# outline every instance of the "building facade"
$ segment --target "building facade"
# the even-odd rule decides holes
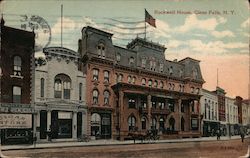
[[[83,62],[81,69],[86,75],[86,102],[89,110],[88,117],[88,133],[97,138],[110,138],[122,140],[127,139],[129,132],[134,131],[145,133],[150,129],[156,129],[162,138],[193,137],[197,137],[201,136],[201,126],[200,103],[199,105],[201,87],[204,82],[199,65],[199,61],[191,58],[186,58],[179,61],[171,61],[165,60],[165,47],[161,45],[139,38],[135,39],[124,48],[112,44],[112,34],[88,26],[82,29],[82,37],[79,41],[79,49]]]
[[[212,91],[209,91],[205,89],[202,89],[201,94],[202,95],[200,103],[201,105],[201,114],[203,114],[202,127],[203,125],[203,136],[214,136],[216,135],[216,131],[220,128],[219,114],[218,105],[218,97],[216,93]]]
[[[250,134],[250,103],[249,105],[250,101],[249,103],[250,100],[243,100],[242,103],[242,125],[244,128],[246,133],[249,134]]]
[[[85,102],[86,78],[82,71],[79,71],[78,67],[80,62],[78,53],[63,47],[48,47],[43,50],[46,57],[46,62],[37,61],[37,65],[35,73],[36,78],[35,79],[35,108],[37,113],[36,120],[36,130],[38,141],[47,141],[51,139],[54,141],[59,140],[65,139],[70,140],[76,140],[86,133],[87,117],[87,108]]]
[[[225,97],[226,111],[226,117],[227,127],[227,131],[228,135],[233,136],[233,135],[237,135],[239,134],[238,131],[238,125],[239,127],[238,118],[238,108],[236,104],[235,103],[235,99],[227,97]]]
[[[0,42],[1,46],[0,51],[0,111],[1,114],[21,114],[27,116],[32,119],[30,122],[34,122],[34,98],[33,94],[34,90],[34,68],[35,70],[34,61],[34,45],[35,41],[34,39],[35,35],[34,32],[29,32],[5,26],[3,18],[1,19],[0,34]],[[31,143],[32,143],[33,133],[33,123],[30,128],[20,129],[1,129],[1,139],[3,144]],[[1,126],[4,122],[1,120]]]

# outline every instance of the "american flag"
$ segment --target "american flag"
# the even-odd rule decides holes
[[[145,10],[145,22],[146,22],[152,26],[156,28],[155,19],[148,13],[146,9]]]

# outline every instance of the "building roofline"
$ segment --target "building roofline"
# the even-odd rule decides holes
[[[194,59],[190,57],[187,57],[177,62],[181,62],[185,60],[192,60],[196,62],[200,62],[200,60]]]
[[[95,28],[91,26],[86,26],[82,28],[82,33],[84,29],[89,30],[93,30],[94,31],[103,33],[109,36],[113,36],[113,34],[109,32],[104,31],[100,29]]]

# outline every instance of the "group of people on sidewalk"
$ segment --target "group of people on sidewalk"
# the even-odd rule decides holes
[[[240,133],[240,136],[243,144],[244,141],[245,135],[245,132],[242,130]],[[221,132],[221,130],[219,128],[216,133],[217,137],[217,140],[220,140]]]

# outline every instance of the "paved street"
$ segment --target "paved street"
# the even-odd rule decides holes
[[[94,158],[101,157],[105,158],[122,157],[127,157],[134,158],[132,157],[147,158],[158,158],[173,157],[180,158],[187,157],[194,158],[198,157],[207,158],[234,158],[245,155],[250,144],[250,138],[247,138],[243,144],[240,139],[215,141],[197,142],[185,142],[165,143],[143,144],[112,145],[106,146],[95,146],[73,147],[61,147],[55,148],[35,149],[15,150],[11,150],[3,151],[3,154],[11,157],[15,156],[24,157],[46,157],[44,158],[53,157],[71,157],[78,158],[76,157],[88,158],[92,157]]]

